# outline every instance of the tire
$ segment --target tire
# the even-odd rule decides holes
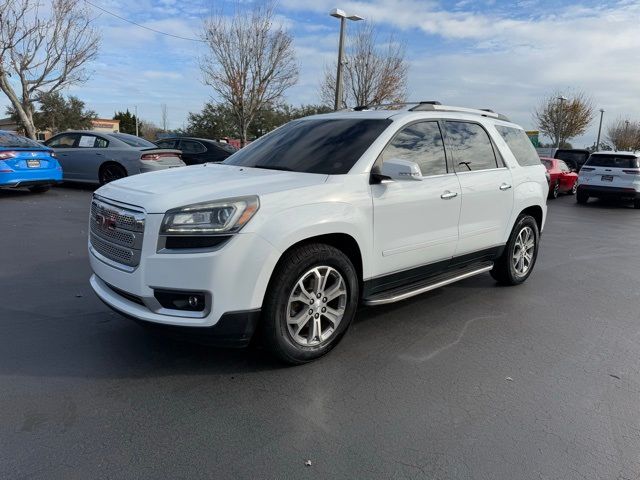
[[[582,192],[578,189],[577,191],[576,200],[578,204],[585,204],[587,203],[589,199],[589,195],[586,193]]]
[[[51,186],[49,185],[37,185],[39,186],[35,186],[29,187],[29,190],[33,193],[44,193],[50,190]]]
[[[573,186],[568,192],[571,195],[575,195],[577,193],[578,185],[577,181],[576,181]]]
[[[125,169],[120,165],[113,163],[108,163],[101,166],[99,172],[99,181],[100,185],[104,185],[113,181],[126,177],[127,173]]]
[[[359,283],[357,273],[352,263],[344,253],[336,248],[325,244],[315,243],[296,247],[285,254],[274,271],[266,293],[261,324],[261,338],[266,348],[283,361],[290,364],[302,364],[318,358],[330,351],[342,338],[356,313],[359,296]],[[326,315],[330,310],[336,324]],[[331,294],[336,295],[332,300],[328,298]],[[306,296],[301,287],[305,288]]]
[[[636,209],[640,209],[640,199],[634,199],[634,208]]]
[[[560,191],[559,181],[556,181],[553,188],[549,190],[549,196],[548,194],[549,199],[557,199],[559,195]]]
[[[520,215],[516,221],[502,256],[496,261],[494,266],[490,273],[497,282],[504,285],[517,285],[522,283],[527,280],[534,268],[538,253],[540,236],[537,223],[533,217],[529,215]],[[529,245],[531,240],[533,240],[532,244],[526,248],[528,256],[518,255],[523,251],[522,244]]]

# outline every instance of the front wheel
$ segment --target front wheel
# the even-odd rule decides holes
[[[539,231],[538,226],[534,218],[529,215],[520,215],[517,220],[508,241],[502,256],[498,259],[490,273],[495,280],[504,285],[517,285],[523,283],[530,275],[534,267],[537,257],[539,245]]]
[[[359,284],[356,270],[348,257],[341,251],[334,247],[324,244],[308,244],[297,247],[286,253],[275,270],[266,293],[261,326],[263,341],[268,349],[285,362],[292,364],[302,364],[313,360],[327,353],[338,343],[346,331],[355,315],[359,296]]]

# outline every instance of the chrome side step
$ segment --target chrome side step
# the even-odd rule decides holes
[[[444,274],[406,286],[399,287],[394,289],[376,294],[363,300],[364,305],[371,306],[387,304],[397,302],[465,279],[474,276],[490,271],[493,267],[493,262],[484,262],[484,263],[461,269],[460,270]]]

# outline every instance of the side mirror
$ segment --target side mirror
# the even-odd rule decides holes
[[[411,181],[422,181],[422,173],[419,165],[414,162],[397,158],[392,158],[383,162],[381,173],[381,177],[386,177],[393,180],[402,181],[410,180]]]

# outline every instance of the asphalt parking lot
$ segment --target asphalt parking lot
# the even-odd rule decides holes
[[[89,189],[62,187],[41,195],[15,191],[0,194],[0,479],[188,478],[501,479],[640,479],[640,212],[624,206],[595,202],[579,207],[572,196],[552,201],[537,267],[526,285],[499,288],[487,274],[391,306],[363,309],[343,342],[328,357],[302,367],[284,367],[259,350],[221,350],[179,343],[151,336],[138,326],[106,309],[91,292],[86,247]]]

